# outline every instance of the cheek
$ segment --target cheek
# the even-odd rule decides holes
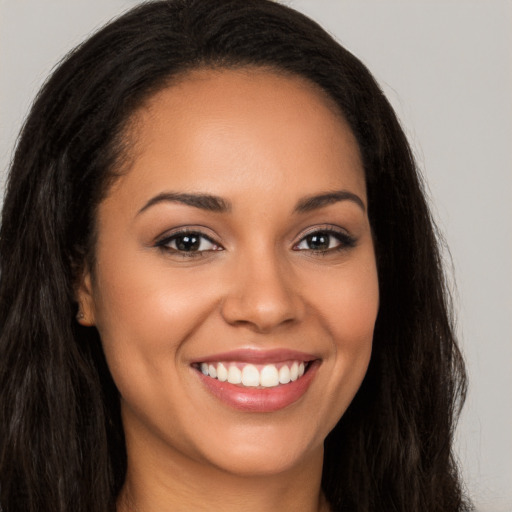
[[[333,398],[332,410],[325,413],[330,415],[331,429],[343,414],[356,394],[366,374],[372,350],[374,328],[379,306],[379,296],[377,272],[372,252],[367,258],[360,260],[357,266],[340,269],[337,279],[323,280],[323,288],[331,291],[322,295],[322,300],[315,305],[318,315],[322,320],[331,340],[333,357],[326,361],[329,379],[324,391]]]
[[[200,278],[192,272],[182,276],[178,273],[170,271],[158,258],[149,258],[145,253],[129,257],[121,255],[117,258],[103,257],[103,263],[97,270],[97,283],[95,287],[96,292],[94,297],[96,325],[105,340],[109,339],[140,344],[147,348],[152,347],[156,350],[159,340],[168,347],[179,331],[185,331],[192,319],[201,314],[200,307],[192,307],[202,305],[199,282]]]
[[[374,327],[379,305],[379,296],[376,274],[364,276],[362,280],[358,279],[355,283],[347,282],[337,293],[337,313],[333,318],[332,327],[339,349],[352,348],[357,351],[359,347],[363,349],[372,345]]]
[[[379,307],[379,292],[377,271],[373,251],[363,251],[361,256],[353,259],[352,264],[340,268],[335,275],[327,275],[321,280],[316,280],[317,291],[316,295],[322,298],[317,301],[316,307],[318,316],[323,318],[334,342],[339,350],[353,350],[363,349],[372,343],[374,327]]]
[[[128,414],[134,425],[150,425],[163,437],[164,426],[158,423],[165,417],[164,425],[169,424],[172,431],[180,431],[180,426],[173,411],[177,410],[188,411],[189,416],[195,412],[188,407],[187,391],[182,385],[184,369],[179,363],[180,351],[207,309],[204,300],[198,300],[199,295],[193,281],[171,279],[165,276],[161,267],[157,268],[132,258],[124,260],[120,257],[114,259],[116,265],[104,265],[98,269],[95,302],[96,324],[101,337],[103,349],[111,374],[123,400],[123,414]]]
[[[106,358],[113,377],[121,392],[137,386],[141,387],[168,385],[170,380],[178,379],[184,370],[179,361],[198,327],[204,324],[218,303],[217,298],[221,285],[216,275],[197,268],[175,270],[167,264],[164,257],[149,257],[146,251],[128,251],[112,256],[113,251],[110,247],[109,254],[99,252],[94,291],[95,322],[101,337]]]
[[[168,317],[171,309],[162,279],[158,280],[156,272],[135,257],[129,257],[125,254],[117,254],[112,258],[112,251],[105,255],[106,251],[98,253],[94,292],[95,322],[101,337],[104,351],[109,367],[118,387],[122,391],[124,375],[129,376],[131,382],[143,382],[148,374],[157,375],[158,363],[164,357],[168,360],[171,354],[169,344],[172,340],[172,317]],[[180,312],[180,308],[176,307],[175,318]]]
[[[337,349],[347,355],[344,359],[347,363],[351,362],[361,372],[360,379],[364,378],[371,353],[375,323],[379,306],[379,294],[377,273],[373,257],[369,262],[353,280],[349,280],[339,292],[340,309],[335,324],[337,345]]]

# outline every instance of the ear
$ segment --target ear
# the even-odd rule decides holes
[[[88,268],[84,268],[82,275],[77,285],[75,294],[78,305],[78,310],[76,318],[79,324],[85,326],[95,326],[95,312],[92,285],[92,278],[90,270]]]

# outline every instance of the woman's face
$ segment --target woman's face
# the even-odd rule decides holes
[[[349,406],[367,371],[379,298],[373,242],[368,217],[364,174],[356,141],[348,126],[321,92],[305,81],[260,70],[194,71],[176,84],[156,94],[134,118],[131,131],[135,134],[129,170],[117,180],[99,208],[95,267],[85,276],[78,295],[85,315],[81,323],[97,326],[114,381],[119,389],[128,452],[157,461],[182,460],[245,475],[270,474],[293,468],[311,457],[321,457],[323,440]]]

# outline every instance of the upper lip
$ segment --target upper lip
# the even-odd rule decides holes
[[[276,363],[293,360],[291,361],[307,362],[319,359],[319,357],[314,355],[294,350],[281,348],[266,350],[246,348],[206,356],[202,358],[195,359],[193,363],[212,362],[243,362],[256,364],[271,363]]]

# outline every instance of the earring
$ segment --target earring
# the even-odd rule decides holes
[[[85,316],[81,309],[79,309],[76,315],[76,320],[79,321],[85,318],[83,317]]]

